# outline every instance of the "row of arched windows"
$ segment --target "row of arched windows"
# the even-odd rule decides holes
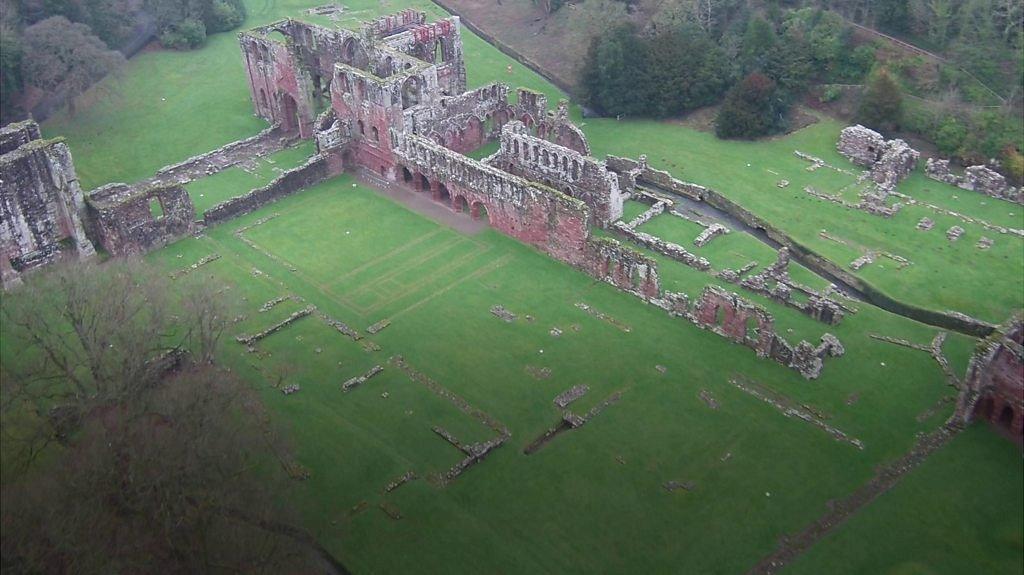
[[[560,169],[567,176],[574,180],[579,179],[580,169],[580,164],[579,160],[575,159],[570,160],[567,155],[559,155],[558,153],[541,148],[539,144],[533,144],[531,152],[531,146],[525,141],[521,147],[519,139],[512,139],[513,146],[512,155],[545,167]]]

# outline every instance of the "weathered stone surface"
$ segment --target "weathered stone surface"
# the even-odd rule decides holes
[[[955,410],[949,422],[964,426],[976,418],[988,421],[1019,444],[1024,442],[1024,324],[1018,315],[999,328],[978,346],[969,363],[966,376],[961,386]]]
[[[1009,185],[1004,176],[987,166],[981,165],[976,165],[966,168],[962,177],[951,172],[949,160],[938,160],[929,158],[926,163],[925,173],[929,178],[968,190],[972,190],[992,197],[1024,204],[1024,191]]]
[[[49,263],[65,253],[78,258],[90,258],[96,252],[83,226],[84,210],[84,197],[78,181],[69,149],[61,140],[42,140],[37,123],[30,120],[3,127],[0,131],[0,285],[6,287],[20,283],[20,273]]]
[[[955,241],[959,239],[963,235],[965,231],[963,227],[957,226],[953,226],[946,231],[946,236],[949,241]]]
[[[556,406],[562,409],[566,408],[570,404],[586,394],[589,390],[589,386],[582,384],[581,385],[577,385],[556,396],[553,401]]]
[[[713,238],[729,233],[729,229],[720,224],[714,223],[703,230],[694,241],[695,246],[702,247],[708,244]]]
[[[383,367],[379,365],[375,365],[364,374],[346,380],[342,385],[342,391],[347,392],[361,385],[383,371]]]
[[[886,142],[881,134],[858,124],[844,128],[841,132],[837,146],[837,150],[855,164],[870,168],[878,161],[884,150]]]
[[[870,177],[877,184],[890,190],[913,170],[920,155],[902,140],[897,139],[886,141],[882,135],[861,125],[856,125],[842,129],[836,150],[856,164],[870,169]]]
[[[916,227],[920,230],[925,231],[931,230],[934,227],[935,223],[931,218],[923,217],[918,223]]]
[[[187,190],[179,184],[161,185],[139,189],[116,183],[97,188],[88,194],[87,203],[93,234],[106,251],[118,256],[143,254],[160,247],[194,231],[195,210]]]

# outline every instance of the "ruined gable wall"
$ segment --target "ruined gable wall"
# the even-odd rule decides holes
[[[95,236],[104,249],[116,256],[143,254],[163,246],[192,231],[195,218],[195,209],[184,186],[178,184],[160,185],[143,190],[134,190],[125,184],[115,183],[93,190],[88,197],[89,212]],[[155,216],[151,209],[151,201],[158,201],[162,215]]]
[[[456,95],[465,92],[467,84],[460,24],[458,17],[452,17],[428,24],[425,24],[425,14],[422,23],[409,26],[405,31],[387,36],[382,42],[391,48],[410,55],[421,61],[433,64],[435,68],[441,93],[445,95]]]
[[[559,145],[530,135],[522,122],[516,120],[508,123],[502,128],[500,152],[491,160],[494,165],[530,180],[543,182],[581,200],[588,205],[598,225],[605,226],[622,216],[623,197],[619,188],[618,178],[600,161]]]
[[[312,137],[314,121],[312,95],[312,85],[309,73],[298,63],[296,54],[285,44],[254,33],[240,35],[240,43],[245,61],[248,80],[256,114],[273,124],[280,124],[284,131],[298,131],[302,138]]]
[[[76,253],[80,258],[94,255],[93,245],[86,236],[80,217],[84,206],[82,193],[68,147],[60,140],[38,140],[39,128],[35,122],[17,124],[3,131],[0,138],[7,148],[21,141],[20,146],[0,156],[0,270],[4,286],[16,282],[19,273],[54,261],[61,252],[68,251]]]

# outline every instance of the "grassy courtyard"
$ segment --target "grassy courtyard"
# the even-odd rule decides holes
[[[493,230],[465,236],[342,176],[155,252],[147,258],[170,274],[214,253],[222,257],[194,271],[236,303],[240,314],[220,359],[259,388],[275,422],[286,428],[297,460],[311,475],[296,485],[306,525],[355,572],[502,573],[627,572],[741,573],[773,549],[781,536],[797,531],[873,475],[875,467],[906,452],[919,432],[934,430],[950,414],[953,391],[929,355],[869,338],[871,332],[927,344],[937,330],[865,305],[837,326],[826,326],[772,302],[744,293],[773,312],[780,332],[792,342],[837,334],[848,353],[827,361],[820,380],[806,382],[798,374],[571,269]],[[807,172],[795,149],[850,167],[832,151],[840,125],[825,120],[788,137],[757,143],[726,142],[673,124],[587,119],[585,127],[596,154],[647,155],[653,165],[717,189],[844,266],[860,255],[859,246],[890,251],[914,262],[900,271],[883,258],[858,273],[888,293],[921,306],[962,311],[996,322],[1021,305],[1022,240],[969,226],[960,242],[950,245],[943,232],[956,221],[913,206],[888,221],[815,199],[801,191],[806,184],[833,193],[851,178],[833,171]],[[1024,476],[1020,458],[986,429],[972,429],[800,561],[793,572],[824,572],[838,564],[852,572],[955,572],[988,559],[991,572],[1020,572],[1023,511],[1013,498]],[[58,115],[43,126],[47,136],[66,135],[85,187],[144,178],[163,166],[263,129],[252,113],[235,35],[219,34],[197,53],[146,52],[129,62],[117,98],[97,102],[73,119]],[[464,456],[430,429],[439,425],[466,444],[490,440],[496,433],[388,360],[396,357],[511,430],[508,442],[446,487],[436,479]],[[312,150],[308,142],[244,169],[234,168],[188,186],[199,210],[263,184],[279,170],[296,165]],[[901,189],[909,195],[1006,226],[1021,227],[1023,209],[926,180],[917,173]],[[498,80],[559,95],[553,87],[463,29],[471,86]],[[522,450],[560,420],[553,397],[579,383],[591,390],[568,408],[581,414],[620,391],[622,396],[580,429],[561,433],[531,456]],[[745,234],[733,233],[696,250],[718,269],[774,260],[771,250]],[[813,410],[823,421],[864,443],[863,451],[752,396],[729,382],[738,377]],[[354,342],[313,313],[258,343],[253,354],[232,337],[261,331],[312,303],[321,314],[359,330],[364,338]],[[664,287],[696,296],[713,278],[658,256]],[[251,0],[247,27],[269,22],[323,2]],[[642,228],[690,247],[698,229],[666,214]],[[440,14],[431,3],[346,3],[360,18],[413,5]],[[975,341],[953,334],[943,350],[961,374]],[[385,371],[347,394],[340,384],[378,365]],[[410,470],[420,478],[386,494],[383,487]],[[958,563],[931,549],[956,539]],[[881,526],[900,520],[906,536],[892,539]],[[489,312],[499,304],[518,315],[508,323]],[[280,381],[301,385],[301,392],[286,396],[274,387]],[[796,279],[818,288],[820,279],[796,267]],[[924,215],[938,222],[930,233],[913,229]],[[997,240],[988,252],[973,247],[983,233]],[[392,324],[373,336],[365,328],[385,318]],[[663,486],[672,480],[688,486],[671,492]],[[645,209],[631,201],[626,218]],[[294,296],[262,312],[267,301]],[[587,313],[577,305],[584,302],[603,316]],[[820,237],[823,229],[846,244]],[[936,502],[960,501],[944,511]]]
[[[619,292],[491,230],[467,237],[356,184],[346,175],[150,255],[150,260],[172,272],[215,252],[222,258],[191,272],[228,291],[245,318],[232,329],[234,335],[260,331],[308,304],[360,331],[384,318],[392,324],[356,343],[312,315],[259,342],[257,354],[229,341],[222,360],[258,384],[277,421],[287,426],[298,461],[312,473],[299,487],[305,515],[319,537],[357,571],[475,572],[500,565],[504,572],[649,571],[738,572],[769,551],[781,534],[797,529],[824,511],[826,502],[869,478],[874,467],[908,449],[915,433],[936,427],[948,414],[950,389],[928,355],[867,338],[866,332],[880,332],[926,343],[935,330],[868,307],[833,330],[847,345],[848,355],[829,361],[820,380],[808,383],[792,372]],[[432,479],[463,457],[430,429],[439,424],[465,443],[488,440],[495,433],[387,362],[394,355],[510,428],[511,440],[445,488]],[[591,391],[569,408],[580,414],[619,390],[623,397],[580,429],[561,434],[534,455],[521,450],[560,419],[551,399],[576,384],[587,384]],[[739,375],[823,413],[829,424],[866,443],[863,452],[800,420],[792,419],[729,383]],[[972,343],[953,336],[945,349],[959,370],[964,368]],[[385,372],[345,394],[341,383],[380,364]],[[382,487],[411,469],[421,478],[385,495]],[[1021,472],[1010,459],[991,470],[994,482]],[[302,387],[301,393],[285,396],[271,386],[281,377]],[[508,324],[488,311],[498,303],[519,316]],[[690,491],[667,492],[661,485],[669,481],[692,482]],[[259,312],[264,303],[283,294],[301,297]],[[575,307],[581,301],[615,320],[599,319]],[[796,325],[806,318],[786,309],[775,313]],[[378,507],[382,503],[402,516],[396,521]]]

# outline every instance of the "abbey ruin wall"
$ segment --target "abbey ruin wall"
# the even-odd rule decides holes
[[[86,234],[80,216],[84,201],[69,149],[62,140],[41,140],[38,124],[30,120],[0,128],[0,210],[0,280],[5,287],[19,283],[21,273],[54,261],[63,254],[70,254],[80,258],[87,258],[96,252]]]

